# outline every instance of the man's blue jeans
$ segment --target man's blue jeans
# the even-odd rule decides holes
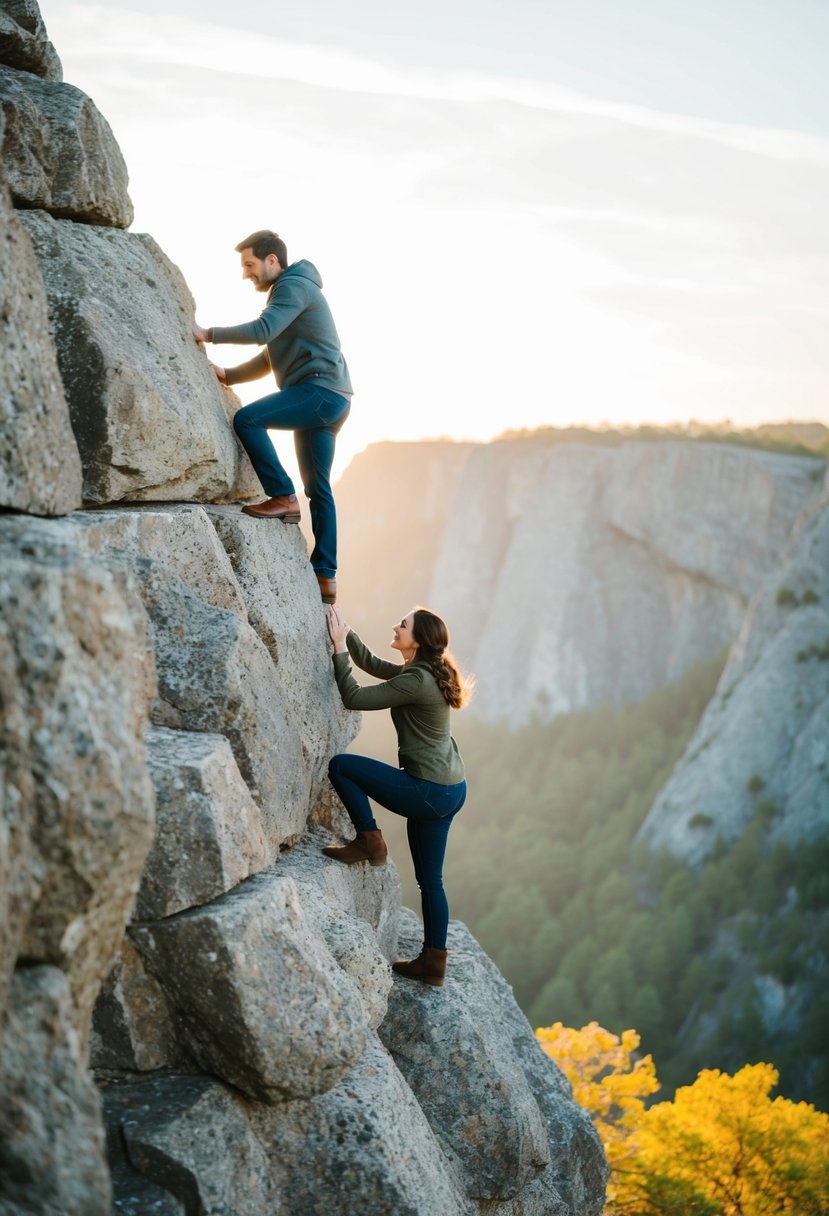
[[[330,484],[330,474],[334,456],[336,437],[350,410],[350,400],[346,396],[318,386],[311,380],[272,394],[238,410],[234,418],[234,428],[250,459],[266,494],[273,497],[295,493],[294,484],[279,460],[267,433],[268,429],[293,430],[296,454],[304,489],[310,503],[311,521],[315,544],[310,557],[311,564],[318,575],[334,578],[337,570],[337,527],[335,506]]]
[[[403,770],[366,757],[346,753],[334,756],[329,764],[329,776],[357,831],[371,831],[377,828],[369,803],[369,797],[387,809],[407,819],[407,834],[417,882],[421,893],[425,946],[445,950],[448,922],[448,905],[443,885],[442,871],[449,829],[455,815],[462,807],[466,797],[466,782],[444,785],[414,778]]]

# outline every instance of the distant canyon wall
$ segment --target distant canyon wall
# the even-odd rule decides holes
[[[546,445],[533,439],[479,445],[427,444],[378,445],[359,456],[342,480],[343,532],[349,538],[343,558],[343,605],[353,604],[357,629],[365,615],[381,644],[392,621],[415,602],[426,602],[449,620],[455,653],[479,678],[470,712],[488,720],[505,719],[517,727],[534,715],[546,719],[582,708],[638,701],[650,690],[680,676],[694,661],[711,657],[735,640],[751,597],[780,563],[796,519],[820,495],[825,461],[721,444],[679,441]],[[366,513],[359,521],[351,503],[359,491],[384,522],[378,524]]]
[[[708,856],[720,838],[730,842],[738,838],[758,814],[770,841],[812,839],[829,825],[829,477],[820,497],[799,521],[781,562],[752,599],[714,697],[684,755],[648,815],[639,835],[653,849],[664,848],[695,865]]]

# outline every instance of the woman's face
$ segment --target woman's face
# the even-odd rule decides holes
[[[398,623],[392,627],[392,635],[391,648],[397,649],[407,658],[414,654],[418,647],[418,643],[413,639],[412,628],[414,620],[414,612],[411,612]]]

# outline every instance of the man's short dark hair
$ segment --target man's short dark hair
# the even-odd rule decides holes
[[[268,230],[258,230],[238,243],[235,248],[236,252],[241,253],[249,247],[256,258],[262,260],[269,254],[275,254],[282,269],[286,269],[288,265],[287,249],[285,243],[275,232]]]

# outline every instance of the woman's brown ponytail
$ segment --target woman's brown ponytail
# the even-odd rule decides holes
[[[467,704],[471,696],[474,682],[471,677],[462,675],[448,650],[449,636],[446,624],[439,616],[424,608],[416,608],[413,613],[412,634],[419,647],[418,658],[428,663],[443,697],[452,708],[461,709]]]

